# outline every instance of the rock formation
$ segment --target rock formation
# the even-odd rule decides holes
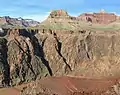
[[[87,29],[86,28],[90,30],[99,30],[103,28],[103,30],[106,29],[106,30],[110,30],[112,28],[114,30],[120,29],[119,28],[120,17],[113,13],[102,12],[98,13],[84,13],[77,17],[70,16],[66,11],[62,10],[55,10],[53,11],[52,11],[46,20],[42,22],[41,23],[38,27],[40,29],[44,29],[59,30],[71,30],[69,31],[73,30],[72,31],[80,30],[82,28],[83,30],[83,28]]]
[[[8,51],[6,51],[7,55],[7,57],[3,57],[6,61],[6,65],[8,62],[8,69],[10,76],[10,84],[13,85],[18,85],[22,83],[27,82],[34,80],[39,79],[42,77],[49,76],[56,76],[67,75],[87,77],[96,78],[100,78],[114,76],[118,75],[120,70],[119,67],[119,53],[119,31],[112,32],[108,31],[102,32],[104,31],[93,31],[81,30],[73,32],[69,31],[47,30],[35,30],[15,29],[11,29],[13,30],[8,30],[6,37]],[[2,52],[1,55],[6,56],[3,54]]]
[[[60,18],[64,17],[62,18],[67,17],[65,18],[69,17],[68,13],[66,11],[62,10],[55,10],[51,12],[49,18],[62,17]]]
[[[93,23],[104,24],[108,24],[116,21],[117,20],[117,16],[113,13],[106,13],[106,12],[102,10],[100,13],[88,13],[82,14],[78,17],[79,19],[80,20]]]
[[[45,90],[46,91],[45,95],[50,95],[49,93],[56,95],[71,95],[110,95],[115,92],[109,92],[112,88],[110,87],[119,84],[119,82],[113,82],[117,79],[111,81],[108,77],[119,77],[120,68],[120,59],[119,61],[120,53],[120,28],[116,29],[110,28],[109,30],[98,28],[93,29],[93,26],[84,26],[84,22],[81,24],[79,16],[75,18],[70,16],[69,16],[67,12],[62,10],[56,10],[58,11],[53,11],[47,19],[41,23],[37,29],[28,29],[30,28],[22,29],[17,28],[7,29],[1,29],[0,40],[0,87],[6,87],[20,85],[30,82],[35,81],[33,84],[35,86],[34,90],[28,86],[23,89],[23,95],[26,95],[27,91],[36,91],[36,94],[27,94],[30,95],[42,95],[44,94],[37,89]],[[94,20],[93,14],[86,16],[92,16],[92,22],[99,18],[99,23],[109,23],[108,20],[114,21],[116,16],[113,14],[108,14],[103,12],[98,14],[94,13],[95,18]],[[105,22],[101,20],[101,14],[108,18]],[[89,83],[95,85],[91,85],[91,89],[86,90]],[[101,91],[96,91],[96,85],[97,85]],[[86,81],[80,80],[80,76],[81,77],[87,80]],[[61,94],[59,89],[62,89],[64,93]],[[75,78],[67,77],[61,77],[64,76],[72,76]],[[79,80],[82,82],[74,82]],[[53,86],[57,84],[57,82],[59,86]],[[105,90],[101,89],[105,86]],[[76,89],[79,89],[77,92],[76,93]],[[43,78],[47,76],[49,78]],[[73,83],[71,85],[69,81]],[[118,94],[112,94],[115,95],[120,95]],[[77,79],[74,77],[78,77]],[[82,84],[83,82],[85,86]],[[84,86],[80,86],[81,84]],[[45,88],[41,86],[45,86]],[[55,80],[54,78],[55,75]],[[100,84],[100,89],[99,87]]]
[[[40,23],[31,19],[15,18],[12,18],[8,16],[4,16],[6,17],[0,17],[0,27],[5,28],[10,28],[18,26],[21,27],[26,27],[35,26],[39,24]]]
[[[48,61],[53,72],[53,75],[62,75],[66,72],[75,76],[75,75],[78,76],[101,78],[102,77],[113,76],[119,73],[119,68],[118,68],[120,64],[119,63],[119,46],[116,47],[116,45],[119,45],[119,31],[112,32],[110,31],[92,31],[82,30],[76,31],[71,33],[70,31],[50,31],[49,29],[49,32],[44,30],[44,33],[41,32],[43,31],[39,31],[39,33],[35,35],[38,39],[42,39],[44,41],[43,48],[45,55],[45,56]],[[116,67],[117,69],[117,71],[116,72]],[[114,71],[114,75],[113,73]]]
[[[28,82],[34,80],[39,79],[43,76],[48,76],[50,74],[47,65],[46,67],[47,62],[45,62],[45,58],[44,60],[42,53],[41,55],[40,53],[42,50],[40,46],[38,41],[34,35],[32,35],[27,31],[23,29],[24,30],[15,29],[11,29],[13,30],[8,30],[7,34],[7,38],[1,38],[0,43],[1,47],[0,51],[1,57],[0,56],[1,60],[1,85],[5,86],[14,85],[18,85],[24,82]],[[6,83],[6,80],[8,82],[10,83]],[[7,42],[8,40],[8,44]]]

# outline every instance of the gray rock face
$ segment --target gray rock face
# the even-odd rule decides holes
[[[0,17],[0,26],[3,28],[10,28],[18,26],[21,27],[26,27],[35,26],[39,24],[39,22],[35,21],[31,19],[31,20],[20,18],[12,18],[8,16],[4,16],[6,17]]]
[[[0,75],[1,79],[1,86],[10,86],[10,71],[9,73],[10,69],[7,59],[8,56],[7,55],[8,48],[7,47],[7,40],[4,38],[0,38],[0,71],[1,77]]]

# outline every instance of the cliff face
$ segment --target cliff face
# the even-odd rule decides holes
[[[7,30],[7,36],[6,34],[5,38],[1,38],[1,68],[1,80],[2,85],[16,85],[34,80],[39,79],[42,77],[49,76],[56,76],[67,75],[78,76],[96,78],[100,78],[112,76],[116,76],[118,75],[120,70],[119,67],[119,58],[120,54],[119,49],[119,31],[111,32],[112,31],[107,32],[101,31],[96,31],[81,30],[73,32],[69,31],[62,31],[54,30],[56,31],[48,30],[33,30],[17,29]],[[6,76],[9,80],[9,83],[5,83],[4,79]],[[5,71],[8,73],[3,73]]]
[[[47,68],[48,68],[45,63],[45,58],[44,60],[42,53],[40,56],[40,53],[42,50],[41,46],[40,46],[38,41],[35,36],[31,35],[31,33],[25,30],[13,29],[14,30],[9,30],[8,29],[6,37],[7,36],[5,41],[9,41],[8,42],[6,46],[6,42],[0,42],[1,46],[1,65],[3,69],[1,71],[1,86],[18,85],[23,83],[24,82],[29,82],[33,80],[39,79],[43,76],[49,76],[50,74]],[[4,41],[5,38],[2,38],[0,39]],[[6,79],[7,81],[9,83],[6,83]],[[6,50],[4,49],[9,48]]]
[[[41,26],[38,28],[42,29],[46,29],[59,30],[70,30],[74,29],[77,25],[78,24],[78,20],[75,18],[77,17],[73,17],[69,15],[66,11],[62,10],[54,10],[54,12],[53,10],[45,21],[41,22],[39,26]]]
[[[55,10],[51,12],[49,17],[47,18],[58,18],[56,17],[61,18],[59,17],[64,18],[65,18],[69,17],[68,13],[66,11],[62,10]]]
[[[84,94],[93,95],[119,95],[120,91],[119,90],[119,74],[120,68],[119,70],[120,63],[119,58],[120,54],[119,49],[119,31],[111,32],[113,31],[93,31],[81,30],[73,32],[69,31],[61,31],[55,30],[57,31],[48,30],[44,30],[44,32],[41,30],[35,35],[38,40],[42,42],[41,46],[42,45],[44,53],[44,57],[48,62],[52,72],[52,76],[61,76],[66,75],[73,76],[73,78],[67,77],[49,77],[33,83],[31,83],[22,90],[22,95],[27,95],[25,94],[34,95],[44,95],[48,94],[63,95],[86,95]],[[109,77],[116,77],[116,79],[114,78],[109,79]],[[77,77],[83,77],[83,79],[81,78],[74,78]],[[30,89],[31,85],[35,86],[31,88]],[[100,78],[97,80],[93,80],[97,78]],[[101,79],[102,78],[104,78],[106,79]],[[61,91],[62,88],[62,93]]]
[[[103,24],[107,24],[117,21],[117,16],[115,14],[111,13],[94,13],[88,14],[90,13],[86,13],[84,14],[83,14],[78,17],[79,19],[80,20],[93,23]]]
[[[89,31],[79,30],[81,31],[71,33],[70,31],[51,31],[51,33],[47,32],[43,34],[41,30],[39,34],[37,34],[40,40],[40,38],[46,39],[44,41],[43,49],[45,54],[45,56],[48,61],[53,72],[53,75],[58,75],[67,74],[86,77],[105,77],[109,76],[116,75],[119,73],[119,64],[119,57],[118,57],[120,53],[119,52],[119,31],[111,32],[112,31],[107,32],[109,31]],[[116,70],[117,68],[117,72]]]

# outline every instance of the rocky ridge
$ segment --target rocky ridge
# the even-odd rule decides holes
[[[12,18],[8,16],[3,16],[5,17],[0,17],[0,26],[3,28],[10,28],[19,26],[20,27],[25,27],[23,28],[28,27],[32,26],[30,27],[35,26],[39,24],[40,24],[40,23],[31,19],[15,18]]]

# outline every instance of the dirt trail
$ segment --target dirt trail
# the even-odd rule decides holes
[[[85,95],[87,94],[82,94],[84,93],[88,93],[87,95],[101,95],[101,94],[102,93],[108,91],[112,86],[117,84],[120,78],[116,78],[102,79],[87,79],[83,78],[67,77],[47,77],[49,78],[44,78],[39,81],[33,82],[32,85],[34,85],[37,90],[42,84],[45,88],[46,88],[50,90],[53,93],[57,93],[59,95],[70,95],[74,94],[74,93],[78,93],[80,94],[76,94],[74,95]],[[20,91],[21,91],[23,87],[24,87],[28,84],[24,84],[25,85],[18,86],[14,88],[8,88],[0,89],[0,95],[20,95]],[[28,86],[30,85],[26,86],[29,87],[27,88],[28,92],[30,90],[31,92],[31,87]],[[102,94],[103,95],[110,95],[108,94]],[[95,94],[90,94],[90,93],[94,93]],[[116,94],[111,94],[114,95],[118,95]],[[72,94],[71,94],[69,93],[73,93]]]
[[[16,88],[6,88],[4,89],[0,89],[0,95],[20,95],[20,90]]]
[[[82,78],[66,77],[50,77],[52,78],[48,78],[45,80],[41,80],[40,84],[45,86],[47,88],[51,90],[53,90],[61,95],[67,95],[68,92],[72,93],[77,92],[82,92],[80,93],[84,92],[89,93],[93,92],[97,94],[95,95],[98,95],[98,93],[101,93],[108,90],[109,89],[114,85],[118,83],[118,79],[114,78],[106,79],[88,79]],[[62,93],[61,91],[62,89]]]

